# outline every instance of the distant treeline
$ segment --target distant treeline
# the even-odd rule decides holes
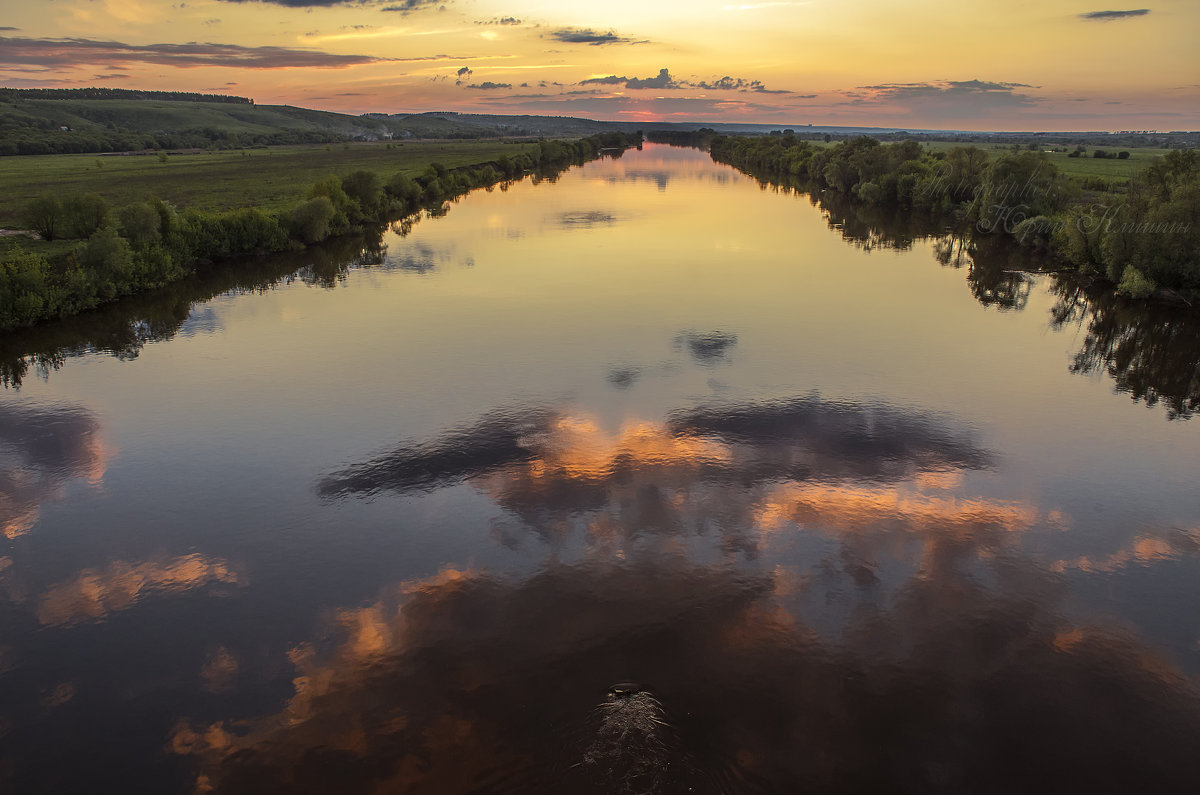
[[[141,133],[126,131],[60,131],[42,120],[36,120],[36,124],[19,127],[6,127],[0,119],[0,156],[128,152],[144,150],[215,149],[234,149],[283,145],[339,143],[347,139],[346,134],[321,130],[291,130],[259,134],[239,133],[205,127],[179,132]]]
[[[189,92],[151,91],[96,87],[61,89],[43,88],[15,89],[0,87],[0,101],[11,102],[26,100],[144,100],[242,104],[253,105],[253,99],[237,96]]]
[[[478,165],[449,169],[436,162],[415,178],[399,172],[386,178],[369,171],[357,171],[339,180],[335,175],[314,184],[305,198],[283,212],[268,213],[252,207],[220,212],[180,211],[156,198],[112,209],[99,195],[43,195],[26,205],[26,225],[46,240],[79,239],[79,243],[64,257],[53,262],[12,242],[0,254],[0,329],[10,329],[48,319],[76,314],[122,296],[165,285],[192,273],[201,264],[238,255],[296,249],[411,214],[424,207],[441,207],[444,202],[469,191],[534,172],[554,171],[597,156],[601,149],[624,149],[641,143],[639,137],[614,131],[574,141],[542,141],[530,152]]]
[[[1159,287],[1200,292],[1200,151],[1178,150],[1158,159],[1131,180],[1125,196],[1092,195],[1057,170],[1041,151],[1009,151],[992,156],[975,146],[956,147],[944,152],[930,152],[914,141],[886,144],[864,136],[829,147],[817,147],[790,135],[760,137],[713,136],[707,144],[714,159],[771,181],[807,181],[813,188],[837,191],[864,205],[892,207],[945,220],[972,224],[979,233],[1009,235],[1024,247],[1049,253],[1080,272],[1101,274],[1115,283],[1124,295],[1147,297]]]
[[[651,130],[646,133],[646,139],[651,142],[684,147],[707,148],[712,138],[716,136],[716,132],[710,128],[701,128],[694,131],[672,130]]]

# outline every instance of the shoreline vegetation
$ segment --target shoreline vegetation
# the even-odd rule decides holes
[[[1140,299],[1158,294],[1191,303],[1200,292],[1200,150],[1173,150],[1133,174],[1125,185],[1071,177],[1052,164],[1045,153],[1016,145],[996,153],[971,145],[931,151],[915,141],[884,144],[864,136],[825,147],[790,135],[749,137],[718,135],[707,129],[691,133],[648,133],[650,141],[707,149],[715,161],[730,165],[761,181],[817,195],[833,193],[860,207],[877,208],[910,215],[914,221],[989,237],[1007,238],[1034,255],[1051,258],[1059,267],[1113,283],[1119,295]],[[1129,153],[1105,153],[1093,156],[1127,160]]]
[[[251,206],[221,211],[180,210],[155,196],[113,207],[97,193],[44,193],[24,205],[24,225],[46,242],[31,246],[26,238],[0,237],[0,332],[78,314],[120,298],[173,284],[211,266],[214,262],[244,255],[297,250],[411,216],[422,209],[439,211],[446,202],[477,188],[504,183],[530,174],[546,176],[599,156],[606,150],[622,151],[641,144],[641,134],[610,132],[573,140],[545,140],[530,145],[518,154],[451,168],[432,161],[415,178],[401,171],[387,175],[361,168],[342,177],[332,175],[314,182],[305,196],[274,212]]]

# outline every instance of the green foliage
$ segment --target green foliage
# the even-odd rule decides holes
[[[1117,291],[1121,295],[1136,299],[1146,299],[1156,291],[1156,284],[1135,267],[1128,267],[1121,279]]]
[[[381,219],[386,209],[385,196],[381,179],[377,173],[364,170],[356,170],[341,180],[343,192],[356,204],[356,221]]]
[[[331,176],[314,184],[309,193],[309,198],[326,197],[331,203],[334,213],[330,221],[330,234],[336,235],[345,234],[350,228],[353,221],[358,220],[361,213],[358,206],[343,189],[341,180],[334,176]]]
[[[122,235],[129,240],[134,249],[143,249],[160,240],[162,234],[161,229],[161,221],[159,213],[155,207],[148,203],[142,202],[120,208],[117,213]]]
[[[1043,153],[1025,151],[1002,155],[990,161],[984,175],[979,202],[976,206],[977,217],[993,228],[996,224],[990,223],[1001,217],[1011,218],[1018,211],[1022,217],[1053,214],[1066,203],[1068,185]]]
[[[221,211],[189,210],[179,214],[170,204],[155,198],[124,204],[111,214],[105,201],[95,194],[68,193],[61,199],[49,194],[26,204],[26,218],[40,226],[48,240],[87,232],[87,239],[56,262],[14,246],[0,253],[0,330],[81,312],[118,297],[168,284],[213,261],[243,254],[283,250],[292,246],[311,244],[387,218],[389,213],[409,214],[423,206],[440,208],[444,201],[474,188],[488,185],[531,169],[555,169],[594,155],[602,148],[631,146],[641,139],[617,133],[535,149],[538,160],[522,152],[504,162],[472,162],[453,168],[439,162],[428,168],[428,183],[398,172],[384,185],[375,171],[357,170],[342,178],[331,175],[315,182],[307,198],[278,213],[245,207]]]
[[[326,239],[329,235],[330,223],[335,214],[335,209],[330,199],[326,196],[318,196],[298,204],[291,212],[291,230],[293,237],[306,244],[312,244]]]
[[[976,230],[1011,237],[1024,246],[1050,251],[1080,271],[1102,273],[1126,292],[1143,289],[1146,283],[1200,291],[1200,154],[1195,150],[1173,150],[1146,166],[1128,184],[1126,201],[1119,195],[1126,185],[1116,177],[1133,173],[1128,167],[1081,170],[1078,181],[1063,175],[1044,152],[1012,147],[993,157],[978,147],[955,147],[935,154],[912,142],[881,144],[870,138],[857,138],[826,148],[815,148],[790,136],[713,136],[708,144],[713,158],[775,182],[806,181],[808,191],[824,190],[850,197],[864,207],[904,208],[952,221],[963,218],[974,219]],[[1093,158],[1083,162],[1128,160],[1132,155],[1112,155],[1099,149]],[[1067,156],[1080,158],[1085,151],[1081,146]],[[1098,193],[1082,198],[1080,188]]]
[[[89,238],[103,226],[108,218],[109,210],[106,200],[94,193],[68,195],[62,201],[63,237],[82,239]]]
[[[1022,246],[1044,250],[1048,248],[1056,226],[1053,220],[1043,215],[1038,215],[1018,223],[1013,230],[1013,235]]]
[[[13,247],[0,253],[0,328],[10,328],[31,323],[45,316],[45,309],[48,297],[47,290],[49,266],[44,257]]]
[[[386,194],[393,199],[402,211],[409,211],[416,206],[421,195],[421,187],[411,178],[403,173],[396,173],[388,181],[385,187]]]
[[[101,300],[109,300],[128,291],[132,274],[133,256],[129,243],[118,235],[115,229],[108,227],[95,232],[88,240],[76,249],[75,256],[80,268],[94,279],[97,294]]]
[[[47,193],[36,198],[27,203],[23,215],[23,220],[26,226],[37,233],[45,240],[50,241],[61,237],[64,230],[63,210],[60,200],[54,195]]]

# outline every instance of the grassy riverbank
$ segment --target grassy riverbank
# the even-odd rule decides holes
[[[534,173],[551,173],[595,157],[604,149],[621,150],[640,143],[640,136],[605,133],[572,141],[555,140],[515,146],[442,145],[416,156],[406,147],[350,148],[285,152],[257,159],[266,164],[256,169],[253,156],[218,163],[222,168],[188,170],[188,163],[161,162],[169,174],[159,179],[153,165],[131,165],[159,190],[139,193],[120,181],[89,173],[74,191],[60,184],[22,203],[21,226],[37,231],[41,241],[0,237],[0,331],[75,314],[124,296],[160,287],[186,277],[215,260],[244,254],[298,249],[410,214],[422,208],[440,209],[446,201],[471,190]],[[197,198],[182,207],[167,198],[186,194]],[[432,159],[449,155],[450,163]],[[107,197],[99,192],[108,185]]]
[[[155,154],[94,155],[52,155],[0,158],[0,183],[10,187],[0,194],[0,228],[22,228],[25,204],[48,191],[64,193],[96,193],[116,207],[153,196],[168,202],[181,210],[221,211],[250,206],[269,212],[284,209],[305,193],[313,182],[331,175],[342,177],[362,169],[383,174],[404,173],[414,178],[436,161],[451,169],[486,163],[534,152],[537,143],[485,140],[392,143],[384,142],[285,146],[256,149],[182,152],[165,155],[165,159]]]

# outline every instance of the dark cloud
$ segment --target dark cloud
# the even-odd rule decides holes
[[[703,332],[689,330],[682,333],[675,339],[676,348],[686,347],[697,362],[708,365],[726,359],[729,350],[737,343],[737,335],[718,330]]]
[[[690,86],[708,90],[750,91],[760,93],[783,94],[794,93],[787,90],[777,90],[767,89],[760,80],[748,80],[741,78],[734,78],[730,76],[725,76],[717,80],[686,83]]]
[[[510,16],[505,17],[501,17],[488,20],[477,20],[474,24],[481,25],[517,26],[522,24],[523,20]]]
[[[1134,17],[1143,16],[1150,13],[1150,9],[1144,9],[1124,10],[1114,10],[1096,11],[1079,14],[1079,18],[1086,20],[1097,21],[1112,21]]]
[[[61,67],[71,67],[83,64],[109,64],[120,65],[137,62],[188,68],[214,66],[254,69],[311,68],[339,68],[388,60],[366,55],[343,55],[310,50],[270,46],[250,47],[229,44],[205,43],[132,45],[114,41],[105,41],[80,38],[44,39],[0,37],[0,64],[31,64]]]
[[[944,81],[913,83],[898,83],[863,86],[860,89],[898,96],[902,95],[913,96],[923,95],[927,96],[954,93],[960,94],[997,92],[1002,93],[1011,93],[1016,88],[1031,88],[1030,84],[969,80],[967,81]]]
[[[20,28],[8,26],[0,26],[0,31],[12,32],[13,31],[19,31]]]
[[[605,77],[591,78],[580,81],[580,85],[589,84],[618,85],[623,85],[629,78],[623,77],[619,77],[615,75],[610,75]]]
[[[991,466],[992,456],[975,445],[967,434],[948,426],[944,418],[882,406],[830,402],[810,397],[775,403],[751,403],[697,409],[673,415],[668,422],[641,438],[658,440],[664,450],[674,447],[686,450],[703,439],[730,446],[735,451],[729,457],[682,460],[673,465],[664,455],[655,459],[655,467],[674,465],[693,478],[697,466],[711,479],[722,478],[744,483],[774,482],[784,478],[799,481],[819,476],[891,481],[908,477],[918,470],[981,469]],[[410,443],[324,478],[316,488],[321,497],[371,496],[382,491],[430,490],[508,470],[512,476],[501,503],[511,506],[526,503],[528,494],[541,491],[525,486],[523,465],[541,461],[545,494],[567,495],[576,490],[566,472],[555,473],[554,458],[570,450],[571,433],[561,434],[555,429],[572,428],[570,418],[543,408],[495,412],[474,425],[452,431],[428,443]],[[627,481],[638,468],[637,456],[614,449],[614,470],[584,478],[587,486],[604,489]],[[690,336],[688,348],[701,362],[721,357],[737,340],[732,334],[714,332]]]
[[[220,0],[220,1],[240,4],[253,3],[271,4],[291,8],[327,8],[337,6],[370,6],[375,5],[386,0]],[[381,9],[383,11],[399,12],[404,14],[433,7],[444,7],[444,0],[401,0]],[[181,8],[186,6],[180,3]]]
[[[98,80],[119,79],[125,79],[130,77],[130,74],[120,73],[111,73],[107,74],[100,74],[94,75],[94,79]]]
[[[556,215],[555,220],[556,224],[563,227],[572,229],[587,228],[593,228],[603,226],[611,226],[617,222],[617,217],[611,213],[597,210],[577,212],[563,212]]]
[[[463,66],[457,70],[456,74],[461,77],[466,76],[472,74],[472,70],[468,66]]]
[[[469,89],[486,90],[508,89],[512,88],[512,84],[508,83],[500,83],[489,81],[484,81],[477,84],[467,84],[465,87]]]
[[[791,91],[768,89],[761,81],[725,76],[715,80],[697,82],[677,79],[671,76],[667,68],[662,68],[657,76],[648,78],[631,78],[623,76],[611,75],[581,80],[580,85],[592,84],[601,85],[617,85],[632,89],[679,89],[694,88],[706,90],[750,92],[772,94],[791,94]]]
[[[748,102],[737,97],[750,95],[733,95],[728,98],[712,97],[663,96],[642,98],[634,96],[570,96],[566,94],[549,94],[540,98],[532,97],[518,103],[511,103],[512,96],[494,95],[486,99],[520,106],[526,112],[547,112],[553,115],[596,115],[600,118],[619,118],[625,115],[640,120],[647,111],[657,114],[666,122],[673,117],[692,120],[699,114],[730,114],[755,112],[761,120],[767,114],[780,114],[781,108],[777,106]]]
[[[607,85],[622,85],[627,88],[634,89],[676,89],[683,88],[686,84],[675,80],[670,74],[668,68],[662,68],[657,76],[648,78],[632,78],[621,76],[611,75],[603,77],[591,78],[580,81],[580,85],[596,84]]]
[[[555,415],[545,410],[519,410],[514,412],[495,412],[474,425],[453,431],[434,441],[424,444],[402,445],[394,451],[349,467],[322,480],[316,489],[322,497],[369,496],[384,490],[432,490],[521,461],[532,460],[534,452],[521,444],[527,435],[545,429]]]
[[[584,44],[596,46],[600,45],[624,43],[633,43],[632,39],[618,36],[614,31],[602,32],[597,32],[591,29],[562,28],[551,32],[550,36],[560,42],[576,44]]]
[[[445,6],[442,0],[402,0],[402,2],[383,7],[381,10],[385,12],[397,12],[403,15],[429,8],[438,7],[439,10],[444,10]]]
[[[857,90],[840,92],[852,100],[847,104],[860,106],[881,103],[903,103],[914,111],[938,118],[963,118],[996,112],[1010,112],[1016,108],[1032,106],[1040,101],[1035,97],[1017,90],[1037,87],[1021,83],[985,81],[974,79],[962,81],[945,80],[915,83],[896,83],[862,86]]]

